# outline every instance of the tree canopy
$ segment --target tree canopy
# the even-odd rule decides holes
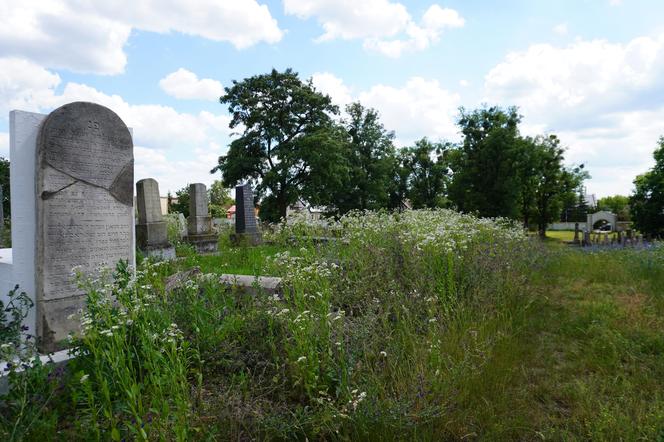
[[[664,238],[664,137],[661,137],[658,142],[659,146],[654,153],[655,165],[652,169],[636,178],[634,182],[635,186],[635,190],[630,199],[630,205],[633,222],[636,229],[650,236],[660,238]]]
[[[449,197],[459,210],[466,212],[473,212],[485,217],[500,217],[517,218],[519,212],[518,201],[519,193],[518,176],[516,172],[519,162],[520,147],[518,125],[521,120],[516,108],[485,107],[469,112],[461,108],[458,122],[463,138],[459,151],[452,166],[454,176],[449,191]]]
[[[251,77],[238,82],[234,80],[232,86],[226,88],[220,102],[227,105],[232,118],[230,128],[242,128],[240,136],[231,142],[228,153],[218,158],[218,164],[211,172],[221,171],[224,186],[231,187],[244,180],[252,181],[261,197],[261,218],[276,222],[286,215],[286,208],[306,193],[309,184],[333,179],[336,165],[340,164],[342,143],[331,116],[338,113],[338,108],[332,104],[330,97],[317,92],[311,82],[302,82],[297,73],[288,68],[283,73],[273,69],[270,73]]]
[[[559,218],[562,208],[576,205],[576,193],[588,175],[583,166],[569,167],[564,164],[564,150],[555,134],[523,138],[518,131],[521,118],[516,107],[484,107],[469,111],[461,107],[458,122],[463,141],[458,144],[424,137],[408,147],[395,147],[395,134],[383,126],[378,112],[357,102],[349,104],[342,116],[329,97],[317,91],[310,80],[303,82],[293,70],[286,69],[235,81],[220,99],[232,116],[229,128],[241,131],[231,143],[227,154],[220,157],[212,172],[222,172],[221,187],[230,187],[242,181],[250,181],[256,187],[263,220],[277,221],[285,216],[287,208],[298,200],[326,207],[329,214],[340,215],[355,210],[451,207],[487,217],[505,217],[522,220],[525,226],[536,225],[542,235],[548,223]]]
[[[631,221],[629,201],[630,201],[629,196],[619,195],[614,195],[601,198],[598,201],[598,210],[606,210],[615,213],[620,221]]]

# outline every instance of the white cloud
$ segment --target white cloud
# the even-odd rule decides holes
[[[456,119],[461,100],[459,95],[443,88],[437,80],[412,77],[399,87],[377,84],[368,89],[354,94],[349,86],[340,78],[329,72],[323,72],[312,75],[316,88],[331,96],[335,104],[343,105],[355,101],[360,101],[362,105],[378,110],[381,121],[387,130],[395,131],[397,145],[402,146],[411,144],[416,140],[426,136],[432,139],[457,139]]]
[[[334,104],[338,105],[342,108],[347,104],[353,101],[351,94],[350,88],[344,84],[343,80],[328,72],[317,72],[312,75],[312,80],[315,88],[319,91],[330,96],[332,99]]]
[[[0,58],[0,115],[6,116],[10,109],[20,109],[30,111],[35,111],[39,109],[38,103],[49,100],[61,80],[59,76],[29,61],[16,58]]]
[[[405,6],[399,3],[393,3],[388,0],[365,0],[361,1],[349,0],[283,0],[285,13],[303,19],[315,17],[324,29],[324,33],[318,40],[325,41],[340,38],[347,40],[361,38],[391,36],[401,32],[406,26],[410,20],[410,16]]]
[[[555,25],[553,28],[554,33],[563,36],[568,34],[568,27],[567,23],[562,23]]]
[[[172,107],[152,104],[130,104],[118,95],[109,95],[87,85],[73,82],[67,83],[60,93],[56,90],[61,80],[58,76],[32,63],[21,60],[0,58],[0,110],[6,119],[7,111],[17,109],[46,113],[66,103],[77,101],[91,101],[105,106],[116,112],[133,131],[134,136],[137,179],[153,177],[160,182],[160,191],[177,190],[189,182],[202,182],[209,184],[213,178],[209,173],[223,149],[220,142],[227,142],[230,134],[229,126],[230,116],[203,111],[196,114],[179,112]],[[8,152],[7,138],[0,132],[0,155]],[[178,154],[187,151],[188,160],[172,159]]]
[[[133,29],[162,33],[175,32],[196,36],[212,40],[229,42],[239,49],[245,48],[262,41],[272,43],[279,41],[283,34],[266,6],[258,4],[256,0],[240,0],[228,1],[200,0],[195,3],[173,0],[166,2],[155,0],[119,0],[110,2],[86,0],[45,0],[37,2],[16,2],[8,1],[0,3],[0,56],[14,56],[27,58],[47,67],[102,74],[117,74],[123,72],[127,60],[123,49]]]
[[[135,181],[146,178],[154,178],[159,184],[159,189],[162,196],[166,196],[169,190],[173,193],[189,184],[196,183],[203,183],[209,187],[215,179],[220,179],[220,174],[213,175],[208,172],[217,164],[217,158],[225,151],[218,143],[210,142],[209,144],[194,149],[189,159],[181,160],[170,159],[164,151],[138,145],[134,146],[135,166]]]
[[[401,87],[397,87],[382,85],[376,85],[366,91],[359,94],[359,101],[366,106],[376,108],[381,113],[381,119],[388,130],[395,130],[397,138],[397,145],[407,145],[422,137],[426,136],[432,139],[443,138],[447,139],[456,138],[457,132],[455,121],[461,101],[459,95],[442,88],[437,80],[429,80],[419,77],[412,77]]]
[[[363,39],[363,45],[366,49],[378,52],[390,57],[398,57],[406,51],[420,51],[439,41],[441,32],[446,28],[455,28],[464,26],[464,19],[454,9],[442,8],[436,4],[431,5],[423,15],[419,25],[415,23],[404,5],[386,0],[366,0],[359,2],[352,0],[284,0],[284,9],[286,14],[294,15],[302,19],[316,18],[323,28],[324,32],[316,41],[328,41],[339,38],[347,40],[356,39]]]
[[[463,79],[459,81],[459,85],[462,87],[468,87],[470,84],[471,83],[467,80]]]
[[[359,101],[365,106],[379,110],[381,121],[387,130],[395,131],[397,144],[401,146],[411,144],[416,140],[425,136],[434,139],[442,138],[447,139],[457,138],[457,130],[455,123],[461,101],[460,96],[443,88],[437,80],[412,77],[403,85],[398,87],[380,84],[375,85],[366,90],[353,93],[353,89],[344,83],[342,79],[329,72],[323,72],[312,75],[316,88],[332,97],[335,104],[344,105],[354,101]]]
[[[659,136],[664,134],[664,105],[659,98],[664,90],[664,34],[656,37],[640,37],[623,44],[610,43],[603,40],[579,40],[565,47],[556,47],[549,45],[532,45],[523,51],[511,53],[487,74],[485,81],[486,102],[519,106],[527,127],[557,133],[570,148],[567,156],[570,161],[586,163],[593,178],[589,183],[589,188],[599,195],[628,191],[636,173],[643,173],[652,163],[652,151]]]
[[[199,79],[196,74],[184,68],[181,68],[176,71],[171,73],[159,81],[160,87],[168,94],[179,99],[197,99],[213,101],[217,100],[224,92],[222,84],[218,81],[211,79]]]

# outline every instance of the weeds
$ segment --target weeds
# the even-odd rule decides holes
[[[663,248],[585,253],[527,239],[521,230],[501,220],[483,220],[442,210],[399,213],[356,213],[321,225],[301,221],[276,226],[265,236],[273,243],[255,248],[232,248],[222,237],[219,257],[190,254],[175,263],[143,262],[134,276],[125,265],[94,280],[78,275],[89,297],[80,335],[72,341],[78,355],[57,378],[38,367],[25,370],[40,379],[53,377],[53,383],[27,384],[21,396],[49,398],[24,402],[25,419],[11,420],[20,415],[15,406],[3,429],[16,422],[26,440],[51,431],[80,439],[307,439],[454,440],[463,438],[492,440],[654,438],[661,434],[664,409],[661,356],[664,352],[661,289],[664,285]],[[285,289],[283,296],[250,296],[220,286],[217,274],[232,272],[282,276]],[[197,265],[203,272],[167,293],[163,281],[171,273]]]

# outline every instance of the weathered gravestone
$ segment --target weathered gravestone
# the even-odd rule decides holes
[[[236,186],[235,191],[236,208],[235,219],[235,234],[231,236],[234,243],[247,243],[251,245],[256,245],[261,243],[262,239],[256,221],[253,192],[249,183],[246,183],[242,185]]]
[[[168,243],[167,224],[162,214],[160,201],[159,190],[157,181],[151,178],[147,178],[137,182],[136,186],[138,217],[138,223],[136,226],[136,239],[138,247],[148,256],[169,260],[175,258],[175,250],[172,244]]]
[[[42,348],[47,351],[55,350],[69,333],[78,331],[78,321],[69,317],[84,307],[85,296],[72,277],[72,269],[77,266],[85,274],[94,275],[102,268],[114,267],[120,260],[134,261],[133,227],[134,223],[133,196],[133,146],[131,134],[121,119],[111,110],[93,103],[77,102],[62,106],[48,115],[41,127],[37,143],[36,194],[36,271],[37,333],[42,341]]]
[[[208,199],[206,187],[203,183],[197,183],[189,185],[189,207],[188,234],[185,240],[195,247],[198,253],[207,253],[216,252],[218,247],[218,238],[216,234],[212,232],[211,216],[208,212]]]

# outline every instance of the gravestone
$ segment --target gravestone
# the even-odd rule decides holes
[[[180,239],[186,238],[188,230],[187,223],[186,219],[182,213],[178,213],[177,215],[177,219]]]
[[[203,183],[198,183],[189,185],[189,207],[188,234],[185,240],[194,246],[198,253],[209,253],[216,252],[218,247],[218,236],[212,230],[211,216],[208,211],[208,199],[206,187]]]
[[[580,234],[579,227],[579,222],[575,223],[574,237],[573,242],[574,244],[578,244],[580,243],[579,232]]]
[[[584,246],[588,246],[592,245],[590,232],[589,232],[586,230],[584,230],[583,235],[583,244]]]
[[[246,243],[252,245],[260,244],[262,240],[256,221],[253,192],[250,183],[236,186],[235,191],[236,208],[235,219],[235,233],[231,238],[234,243]]]
[[[41,127],[37,143],[36,192],[36,281],[37,333],[43,350],[52,351],[59,348],[69,333],[78,331],[78,321],[70,317],[84,307],[85,296],[72,277],[72,269],[77,266],[84,274],[94,276],[102,268],[112,268],[122,259],[134,265],[133,146],[130,130],[112,110],[96,104],[84,102],[75,102],[60,107],[47,116]]]
[[[151,178],[147,178],[137,182],[136,186],[138,217],[138,223],[136,226],[136,234],[137,246],[148,256],[168,260],[175,258],[175,250],[172,244],[168,243],[167,224],[162,214],[160,201],[159,190],[157,181]]]

